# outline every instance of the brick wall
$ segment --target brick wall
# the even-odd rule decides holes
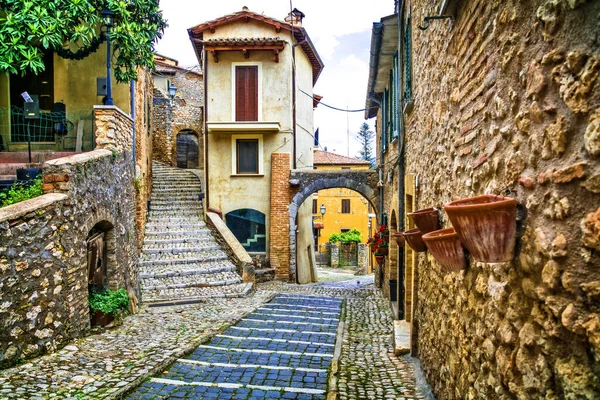
[[[418,354],[434,392],[441,399],[490,398],[600,398],[600,225],[600,161],[599,107],[600,103],[598,24],[600,1],[460,1],[456,21],[434,21],[426,32],[416,29],[426,15],[437,15],[437,4],[423,0],[412,1],[412,43],[414,110],[406,117],[406,173],[420,176],[416,202],[417,209],[445,204],[450,200],[486,193],[503,193],[507,187],[517,199],[523,216],[518,221],[517,255],[512,262],[493,264],[471,262],[466,271],[446,273],[428,253],[418,254],[418,301],[415,312],[419,322]],[[444,214],[443,225],[451,225]]]
[[[290,153],[272,153],[271,158],[271,195],[270,218],[270,243],[269,254],[271,267],[276,269],[276,278],[286,280],[290,279],[290,257],[289,216],[288,207],[290,203],[290,187],[289,183],[290,171]]]

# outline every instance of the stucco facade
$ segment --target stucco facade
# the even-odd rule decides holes
[[[302,46],[292,47],[298,41],[288,23],[253,13],[245,10],[197,26],[189,30],[204,63],[206,147],[205,179],[207,183],[206,206],[221,210],[226,218],[241,218],[250,222],[252,233],[238,233],[238,238],[250,253],[264,254],[269,259],[271,236],[272,182],[272,154],[290,154],[289,168],[312,168],[313,120],[313,99],[300,92],[313,93],[315,61],[310,59]],[[251,122],[236,121],[236,68],[248,66],[256,68],[257,117]],[[237,147],[240,140],[257,141],[257,169],[251,173],[239,173]],[[312,204],[302,205],[298,215],[299,245],[306,249],[312,242],[311,210]],[[259,38],[262,44],[252,43],[252,50],[246,51],[227,43],[233,38],[241,42]],[[297,258],[302,265],[309,265],[314,255],[304,252]],[[288,235],[289,226],[285,225],[278,234]],[[263,43],[274,43],[280,48],[276,50]],[[284,200],[289,203],[289,196]]]

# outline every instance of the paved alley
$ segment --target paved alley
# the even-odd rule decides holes
[[[189,357],[179,360],[159,377],[154,377],[140,386],[128,399],[151,399],[174,398],[257,399],[272,398],[295,399],[322,399],[326,397],[328,373],[334,354],[337,330],[341,313],[342,299],[338,298],[282,294],[253,312],[222,334],[216,335],[210,343],[200,346]]]

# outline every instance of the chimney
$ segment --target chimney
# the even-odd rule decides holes
[[[303,18],[305,18],[305,14],[300,11],[296,8],[294,8],[288,15],[285,19],[285,23],[286,22],[294,26],[296,26],[301,27]]]

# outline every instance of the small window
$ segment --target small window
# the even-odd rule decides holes
[[[342,214],[349,214],[350,212],[350,199],[342,199]]]
[[[340,231],[340,233],[345,233],[350,231],[350,229],[348,228],[341,228]]]
[[[259,174],[258,161],[258,139],[236,139],[236,153],[237,157],[236,162],[236,174]]]
[[[313,214],[317,214],[318,210],[317,209],[317,201],[318,200],[314,199],[312,201],[312,212]]]

